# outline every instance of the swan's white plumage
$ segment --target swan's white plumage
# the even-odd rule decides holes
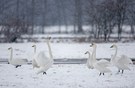
[[[33,64],[32,63],[33,67],[37,67],[38,68],[37,73],[38,74],[42,72],[44,73],[45,72],[52,66],[54,61],[53,60],[52,55],[51,48],[49,44],[49,40],[51,39],[48,39],[47,42],[48,47],[49,51],[49,58],[44,51],[38,52],[40,53],[35,54],[34,58],[32,62]],[[36,51],[36,48],[33,50]],[[34,47],[36,47],[35,45]]]
[[[94,68],[96,69],[101,73],[107,73],[112,71],[108,68],[107,67],[107,66],[102,64],[102,62],[97,62],[95,63],[94,64]]]
[[[117,55],[117,47],[114,43],[111,47],[111,48],[115,48],[115,50],[116,50],[114,55],[111,56],[111,60],[112,64],[118,68],[118,70],[129,70],[131,69],[127,66],[130,64],[134,64],[133,63],[129,57],[125,55],[121,55],[119,58]]]
[[[37,74],[44,72],[45,72],[53,65],[53,61],[50,60],[48,63],[43,66],[40,66],[40,67],[37,72]]]
[[[97,61],[97,64],[102,67],[106,67],[111,66],[110,62],[106,60],[101,60]]]
[[[105,60],[101,60],[97,61],[96,58],[96,44],[95,43],[90,46],[93,47],[92,58],[93,67],[99,71],[101,73],[105,73],[110,72],[112,71],[108,68],[107,67],[111,66],[111,63],[109,61]]]
[[[125,55],[121,55],[121,59],[120,59],[117,61],[125,64],[133,64],[133,63],[129,57]]]
[[[45,53],[46,52],[41,51],[37,56],[35,59],[36,62],[39,67],[38,71],[37,69],[37,74],[44,72],[46,72],[53,64],[53,59],[46,56]]]
[[[84,54],[88,54],[89,55],[87,60],[86,64],[89,69],[93,69],[94,68],[93,65],[92,61],[93,63],[91,55],[89,51],[88,51]]]
[[[36,61],[35,60],[34,58],[32,61],[32,65],[34,69],[35,67],[38,68],[39,68],[39,67]]]
[[[22,65],[27,64],[28,60],[26,59],[14,58],[13,57],[13,48],[11,47],[7,49],[10,50],[10,58],[8,60],[9,63],[15,66],[20,65]]]
[[[22,65],[27,64],[27,60],[26,59],[22,59],[18,58],[17,60],[17,58],[15,59],[9,60],[9,63],[15,66],[20,65]]]

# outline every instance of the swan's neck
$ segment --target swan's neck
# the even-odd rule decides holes
[[[36,53],[36,46],[34,46],[34,53]]]
[[[13,55],[13,49],[11,49],[10,53],[10,57],[9,62],[12,61]]]
[[[91,56],[89,51],[88,54],[88,59],[90,59],[90,55]]]
[[[53,57],[50,45],[50,41],[48,40],[47,39],[47,43],[49,51],[50,58],[54,58]]]
[[[95,63],[96,59],[96,47],[97,46],[93,47],[92,58]]]
[[[115,49],[115,54],[113,55],[112,60],[114,60],[117,54],[117,47],[115,47],[116,51]]]

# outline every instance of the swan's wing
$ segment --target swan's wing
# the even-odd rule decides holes
[[[26,59],[12,59],[12,64],[16,65],[20,65],[27,64],[28,60]]]
[[[35,60],[36,60],[37,64],[40,66],[44,66],[50,62],[52,60],[50,58],[46,56],[44,52],[40,52],[37,56]]]
[[[101,60],[96,63],[100,66],[103,67],[111,66],[111,63],[109,61],[105,60]]]
[[[32,61],[32,64],[33,68],[37,67],[38,69],[39,67],[36,61],[35,60],[34,58]]]
[[[121,57],[118,61],[118,63],[127,64],[133,64],[132,60],[128,57],[125,55],[121,55]]]
[[[89,59],[88,58],[86,64],[89,69],[93,69],[94,67],[92,61]]]
[[[42,66],[38,69],[37,74],[44,72],[45,72],[52,66],[53,62],[54,61],[51,61],[44,66]]]
[[[102,60],[98,61],[98,62],[94,64],[94,68],[101,72],[101,73],[105,73],[110,72],[112,71],[108,68],[107,67],[111,64],[107,61],[105,60]]]

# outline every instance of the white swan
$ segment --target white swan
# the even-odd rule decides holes
[[[114,43],[110,48],[114,48],[115,50],[115,54],[111,56],[111,60],[112,64],[118,68],[118,73],[119,73],[121,69],[122,71],[122,75],[124,71],[125,70],[129,70],[131,69],[127,66],[130,64],[134,64],[133,63],[130,58],[129,58],[125,55],[121,55],[121,57],[117,57],[117,47]]]
[[[92,61],[93,63],[91,55],[89,51],[88,51],[84,54],[88,54],[88,58],[86,64],[89,69],[93,69],[94,68],[93,65]]]
[[[27,64],[28,60],[26,59],[17,59],[13,58],[13,48],[11,47],[7,49],[10,50],[10,58],[8,60],[9,64],[11,64],[15,66],[16,68],[21,66],[22,65]]]
[[[38,68],[39,68],[39,67],[35,59],[37,55],[36,54],[36,45],[31,46],[34,47],[34,55],[32,61],[32,65],[34,69],[35,67]]]
[[[53,62],[52,50],[51,52],[50,41],[51,37],[47,38],[47,43],[49,51],[49,56],[48,58],[44,51],[39,52],[35,59],[34,59],[36,63],[37,66],[39,67],[37,73],[38,74],[43,72],[43,74],[46,74],[46,71],[52,66],[54,61]]]
[[[104,76],[104,73],[112,72],[111,71],[109,68],[106,68],[112,65],[111,64],[109,61],[105,60],[101,60],[97,61],[96,58],[96,47],[97,47],[95,43],[93,43],[89,46],[92,47],[93,47],[92,57],[92,61],[93,67],[99,71],[100,72],[99,77],[102,73]]]

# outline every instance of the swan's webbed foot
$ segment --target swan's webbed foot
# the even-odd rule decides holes
[[[44,72],[43,71],[43,75],[48,73]]]
[[[16,65],[16,68],[21,67],[21,65]]]

